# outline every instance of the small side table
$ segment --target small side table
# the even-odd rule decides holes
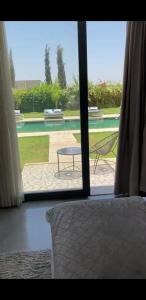
[[[58,168],[58,172],[60,175],[60,166],[59,155],[71,155],[73,158],[73,172],[75,169],[75,163],[74,156],[79,155],[81,155],[81,148],[79,147],[65,147],[67,148],[62,148],[58,150],[57,151]]]

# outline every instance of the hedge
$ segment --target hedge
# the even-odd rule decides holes
[[[43,84],[34,88],[26,90],[19,90],[13,89],[13,95],[16,109],[20,109],[23,112],[31,112],[33,111],[38,112],[42,112],[44,109],[49,108],[75,109],[79,109],[80,104],[79,97],[79,86],[76,82],[71,86],[70,86],[65,89],[61,89],[59,85],[55,83],[51,85]],[[88,93],[89,91],[89,106],[97,106],[100,108],[116,107],[120,106],[121,102],[122,92],[122,84],[111,84],[97,85],[89,82]]]
[[[119,107],[121,103],[122,93],[122,85],[120,84],[113,84],[97,85],[89,84],[89,105],[92,106],[98,106],[98,108],[118,107]]]
[[[20,109],[23,112],[31,112],[33,111],[38,112],[42,112],[44,109],[49,108],[60,108],[64,109],[66,102],[66,95],[64,90],[61,90],[60,86],[56,84],[51,85],[43,84],[41,85],[31,89],[23,90],[18,90],[14,89],[13,91],[13,95],[16,109]]]

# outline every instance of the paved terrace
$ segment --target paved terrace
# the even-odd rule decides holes
[[[120,114],[106,114],[108,115],[103,115],[99,117],[96,117],[97,119],[102,118],[115,118],[120,116]],[[44,118],[25,118],[24,121],[27,122],[33,122],[33,121],[35,122],[40,121],[44,121]],[[80,116],[64,116],[64,118],[62,119],[67,120],[73,120],[80,119]],[[89,117],[92,119],[94,118],[95,120],[95,117]]]
[[[52,134],[50,133],[57,134],[60,132],[63,134],[67,134],[72,133],[70,134],[79,133],[82,131],[78,130],[67,130],[65,131],[54,131],[50,132],[52,131],[39,132],[23,133],[17,133],[17,136],[20,137],[38,136],[44,136]],[[118,128],[114,128],[116,127],[112,128],[108,128],[94,129],[89,129],[89,133],[104,132],[108,132],[106,131],[111,132],[118,131]]]
[[[60,156],[60,167],[62,171],[60,176],[58,176],[57,161],[57,157],[56,153],[58,149],[66,147],[76,146],[80,146],[73,135],[73,133],[78,131],[60,131],[62,132],[56,131],[58,132],[49,132],[50,139],[48,155],[48,163],[30,164],[26,164],[22,172],[24,188],[25,191],[58,190],[78,189],[82,188],[81,165],[81,156],[75,156],[76,164],[75,162],[76,167],[79,171],[72,173],[72,156]],[[94,160],[90,160],[90,174],[91,194],[97,194],[112,193],[113,191],[114,180],[115,170],[115,159],[107,159],[99,161],[95,175],[94,172]],[[104,131],[102,130],[95,130],[98,131]],[[37,132],[35,135],[38,136]],[[42,135],[43,133],[38,134]]]
[[[57,161],[57,157],[56,153],[58,149],[66,147],[79,146],[81,145],[77,142],[73,134],[76,133],[80,133],[80,130],[68,130],[70,131],[42,132],[22,133],[18,133],[18,137],[35,136],[44,136],[49,135],[50,141],[49,145],[48,158],[48,162],[44,163],[34,164],[26,164],[22,172],[24,188],[25,191],[64,190],[78,189],[82,188],[81,156],[75,157],[76,161],[75,165],[78,171],[73,173],[72,170],[72,156],[60,156],[60,167],[62,171],[60,176],[58,176]],[[115,159],[110,159],[100,160],[97,167],[95,175],[94,172],[94,160],[90,160],[90,176],[91,194],[96,194],[113,193],[114,178],[115,172]],[[100,129],[89,129],[89,133],[93,132],[114,131],[118,131],[118,128],[102,128]],[[32,119],[25,120],[26,122],[35,121],[33,122],[44,120],[43,118],[34,118]],[[104,118],[119,117],[119,114],[114,114],[112,115],[104,115]],[[79,119],[79,116],[75,116],[73,117],[66,117],[63,119]]]
[[[24,191],[42,191],[49,190],[47,191],[62,190],[67,190],[78,189],[82,188],[81,165],[80,161],[76,161],[76,166],[81,170],[74,173],[71,172],[72,168],[72,162],[62,163],[60,166],[62,170],[61,174],[62,175],[58,176],[57,163],[51,163],[29,164],[25,165],[22,174],[23,179]],[[95,175],[94,172],[93,160],[90,160],[90,179],[91,193],[92,195],[99,194],[113,193],[114,178],[115,172],[115,159],[111,159],[109,160],[100,160],[97,167]]]

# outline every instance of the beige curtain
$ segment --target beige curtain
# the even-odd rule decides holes
[[[119,137],[119,143],[117,161],[115,183],[115,195],[140,195],[142,191],[146,191],[146,124],[146,54],[146,21],[129,21],[127,24],[127,33],[125,57],[123,88],[123,93],[120,124]]]
[[[9,70],[8,54],[6,42],[6,37],[4,25],[4,22],[0,21],[0,207],[9,207],[18,206],[22,203],[23,199],[23,191],[21,174],[19,158],[19,152],[15,121],[14,112],[14,108],[12,96],[11,86],[11,82]]]

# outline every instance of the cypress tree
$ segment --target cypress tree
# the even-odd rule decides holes
[[[51,84],[52,84],[51,73],[50,64],[49,53],[49,49],[47,45],[46,44],[45,53],[45,79],[46,83]]]
[[[10,48],[9,59],[10,73],[11,78],[11,82],[13,89],[15,86],[15,72],[13,60],[12,51]]]
[[[58,81],[60,85],[61,88],[66,88],[67,83],[66,82],[66,78],[64,65],[63,58],[63,47],[62,49],[59,45],[57,48],[57,58],[58,74]]]

